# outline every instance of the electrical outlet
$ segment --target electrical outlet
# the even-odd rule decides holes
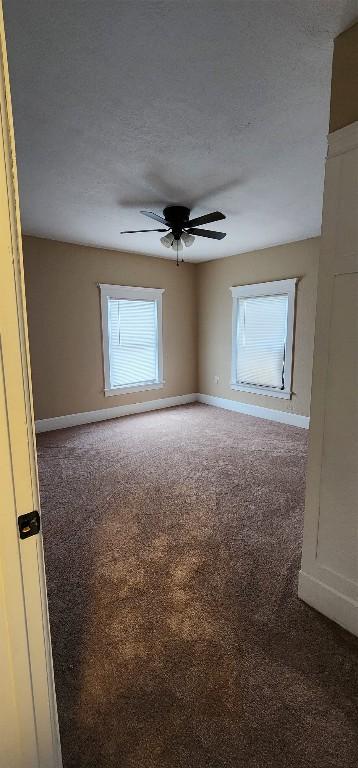
[[[214,378],[214,383],[217,384],[219,383],[219,376],[215,375]]]

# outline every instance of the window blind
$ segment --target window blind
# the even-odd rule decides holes
[[[111,388],[146,384],[158,381],[158,336],[157,305],[156,301],[119,299],[108,298],[108,325],[110,381]]]
[[[237,324],[237,383],[268,386],[280,389],[284,389],[284,372],[287,325],[288,295],[281,294],[272,296],[261,296],[242,298],[238,299]]]

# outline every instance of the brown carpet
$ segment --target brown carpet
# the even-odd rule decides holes
[[[39,435],[38,450],[49,602],[64,768],[356,768],[358,759],[357,702],[358,641],[296,598],[301,544],[307,435],[306,431],[197,404]]]

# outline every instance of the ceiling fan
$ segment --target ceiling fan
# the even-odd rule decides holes
[[[196,236],[219,240],[223,239],[227,233],[210,230],[199,229],[198,226],[221,220],[226,218],[223,213],[216,211],[190,220],[190,209],[184,206],[171,205],[164,208],[162,216],[150,211],[140,211],[140,213],[162,224],[166,228],[144,230],[126,231],[120,234],[127,234],[151,232],[165,232],[164,236],[159,239],[164,247],[171,248],[176,252],[177,260],[177,266],[179,262],[179,252],[183,252],[183,244],[187,247],[191,246],[195,240]]]

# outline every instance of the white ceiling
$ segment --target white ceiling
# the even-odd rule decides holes
[[[189,204],[195,216],[217,209],[224,211],[228,220],[208,227],[226,230],[228,236],[220,242],[198,238],[186,255],[196,262],[317,235],[320,231],[324,162],[328,124],[332,39],[355,20],[358,13],[358,0],[62,0],[4,0],[17,148],[23,230],[34,235],[168,257],[171,252],[161,246],[158,234],[120,235],[120,230],[156,226],[138,213],[142,207],[160,213],[167,203]]]

